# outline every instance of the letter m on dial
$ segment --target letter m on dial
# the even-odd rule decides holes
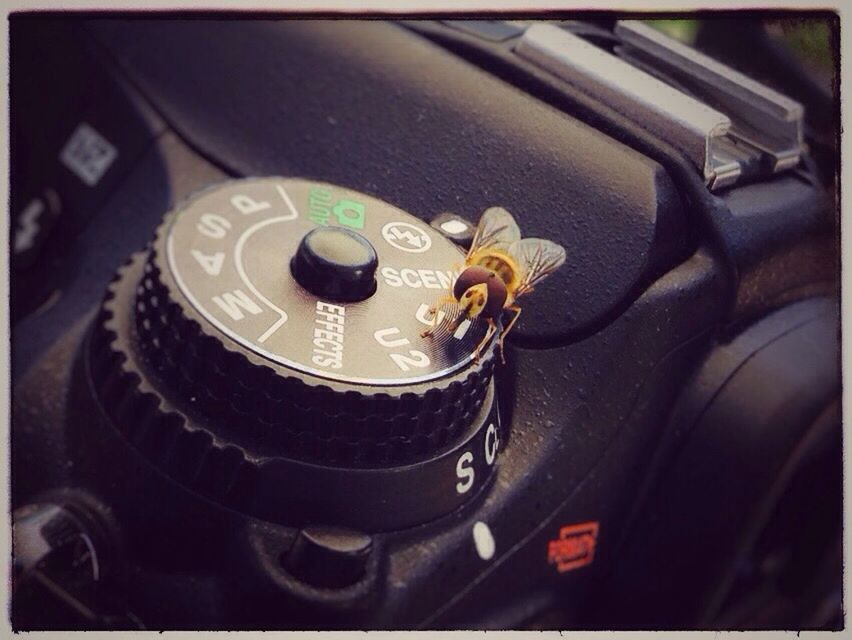
[[[226,292],[219,296],[214,296],[213,301],[229,316],[234,320],[240,320],[245,317],[243,311],[256,315],[262,313],[262,308],[243,291],[241,289],[237,289],[232,292]]]

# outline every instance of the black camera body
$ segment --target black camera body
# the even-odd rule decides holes
[[[12,490],[16,563],[12,615],[15,628],[701,628],[837,624],[813,613],[840,589],[840,447],[836,211],[831,154],[814,142],[809,153],[730,140],[756,124],[734,120],[728,139],[693,137],[720,99],[702,99],[702,86],[653,61],[640,27],[606,20],[531,25],[518,22],[295,20],[185,16],[60,18],[18,14],[11,24],[12,208]],[[272,210],[266,238],[291,207],[305,225],[358,226],[379,253],[371,312],[302,295],[314,341],[329,350],[346,306],[348,328],[345,373],[375,371],[356,380],[333,371],[335,350],[304,356],[327,369],[318,374],[243,346],[233,332],[270,310],[231,283],[191,300],[181,250],[180,221],[192,220],[209,245],[185,240],[217,275],[242,248],[269,241],[247,229],[220,260],[216,243]],[[568,261],[522,301],[523,316],[507,338],[504,364],[493,350],[429,374],[388,383],[381,366],[418,367],[416,352],[389,359],[382,350],[417,338],[392,294],[429,305],[442,291],[449,260],[415,250],[391,255],[395,242],[416,242],[392,221],[401,220],[435,250],[468,244],[479,214],[496,204],[512,212],[525,236],[547,238],[564,246]],[[652,79],[708,108],[693,119],[647,97]],[[751,595],[768,586],[788,618],[774,617]],[[612,67],[581,66],[590,50]],[[297,257],[281,247],[281,275]],[[794,112],[780,95],[759,97]],[[287,308],[288,327],[306,314]],[[205,312],[225,313],[214,327]]]

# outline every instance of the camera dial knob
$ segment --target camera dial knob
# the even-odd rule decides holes
[[[377,286],[375,275],[378,264],[377,254],[372,245],[361,235],[351,230],[338,227],[319,227],[309,232],[303,237],[291,262],[291,271],[294,278],[303,288],[319,297],[334,300],[355,302],[365,300],[375,293]]]
[[[334,185],[298,179],[266,178],[230,181],[199,193],[166,216],[147,252],[130,259],[112,284],[91,339],[94,386],[118,428],[134,432],[176,429],[208,444],[189,448],[200,458],[218,450],[222,465],[233,468],[214,489],[225,494],[237,485],[237,469],[251,468],[251,486],[273,469],[280,479],[312,476],[316,482],[344,483],[350,493],[359,481],[373,487],[387,470],[411,469],[412,491],[441,467],[453,502],[468,498],[467,475],[459,475],[458,456],[469,448],[480,453],[467,466],[483,464],[478,483],[489,473],[499,438],[491,378],[494,365],[493,344],[474,355],[489,331],[484,320],[464,321],[455,330],[420,336],[432,322],[430,307],[449,290],[464,259],[457,246],[417,218],[376,198]],[[180,437],[159,437],[160,442],[178,443]],[[204,466],[198,461],[184,460],[184,466]],[[173,453],[162,452],[163,459],[175,459]],[[449,304],[441,313],[457,313]],[[147,400],[126,401],[135,394]]]

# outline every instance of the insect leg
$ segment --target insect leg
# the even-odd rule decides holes
[[[421,337],[427,337],[433,334],[438,325],[438,319],[440,314],[440,310],[443,305],[449,303],[455,303],[456,301],[454,297],[445,294],[440,296],[433,305],[429,308],[432,318],[432,325],[420,333]]]
[[[521,308],[515,304],[507,308],[508,311],[512,311],[516,314],[512,318],[502,330],[498,338],[498,347],[501,358],[501,362],[505,364],[505,359],[504,355],[503,344],[505,337],[509,332],[519,317],[521,312]]]
[[[493,319],[487,316],[486,320],[488,327],[485,334],[480,342],[477,346],[474,353],[474,361],[478,363],[481,355],[481,351],[483,347],[495,333],[497,329]]]

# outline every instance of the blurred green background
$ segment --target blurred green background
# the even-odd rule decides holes
[[[776,17],[763,20],[763,28],[770,37],[789,51],[812,75],[814,80],[828,91],[833,93],[836,66],[835,51],[832,41],[831,23],[828,18],[814,17],[791,17]],[[662,19],[647,21],[652,25],[671,36],[689,44],[694,44],[702,21],[694,19]]]

